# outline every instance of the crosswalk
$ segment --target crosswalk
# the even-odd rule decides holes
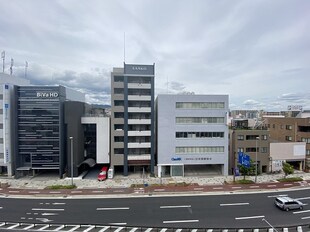
[[[108,226],[94,225],[84,225],[46,224],[40,224],[20,223],[4,222],[0,222],[0,231],[24,231],[49,232],[53,231],[58,232],[267,232],[276,232],[275,230],[266,228],[260,229],[208,229],[194,229],[168,228],[163,228],[131,227]],[[309,231],[309,225],[305,226],[301,226],[288,228],[277,228],[277,231],[286,232],[304,232]]]

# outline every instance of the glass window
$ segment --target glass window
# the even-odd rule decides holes
[[[176,117],[176,123],[179,124],[211,124],[224,123],[224,117]]]
[[[286,125],[286,130],[292,130],[292,125]]]
[[[238,135],[237,138],[239,140],[244,140],[244,135]]]
[[[176,108],[189,109],[223,109],[225,107],[225,103],[223,102],[176,102]]]

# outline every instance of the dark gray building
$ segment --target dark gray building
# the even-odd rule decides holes
[[[111,115],[111,166],[116,171],[122,171],[125,176],[130,172],[141,172],[144,170],[154,174],[155,159],[154,154],[155,143],[154,132],[154,89],[155,65],[146,65],[124,64],[124,68],[114,68],[111,74],[111,100],[112,104]]]

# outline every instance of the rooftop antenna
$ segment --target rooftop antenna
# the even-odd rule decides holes
[[[29,62],[25,61],[25,80],[27,77],[27,73],[28,63]]]
[[[125,62],[125,51],[126,53],[125,44],[126,46],[125,41],[125,31],[124,33],[124,42],[123,40],[124,44],[124,64]]]
[[[13,70],[14,60],[15,59],[11,58],[11,62],[10,71],[10,75],[14,74],[13,73]]]
[[[3,72],[4,74],[5,64],[5,51],[2,51],[1,53],[1,57],[3,60]]]

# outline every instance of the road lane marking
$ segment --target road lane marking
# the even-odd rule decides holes
[[[250,188],[259,188],[261,186],[250,186]]]
[[[135,232],[138,228],[137,227],[132,229],[128,232]]]
[[[267,185],[267,187],[276,187],[276,185]]]
[[[174,232],[181,232],[182,230],[183,229],[178,229]]]
[[[121,193],[125,191],[123,190],[115,190],[112,192],[117,193]]]
[[[212,232],[214,230],[212,229],[208,229],[207,232]]]
[[[54,231],[59,231],[65,227],[65,225],[62,225],[53,230]]]
[[[293,214],[297,214],[310,212],[310,210],[305,210],[301,211],[293,212]]]
[[[301,198],[295,198],[295,200],[303,200],[310,199],[310,197],[305,197]]]
[[[220,204],[220,206],[236,206],[245,205],[249,205],[249,203],[228,203],[226,204]]]
[[[287,195],[274,195],[268,196],[268,198],[279,197],[287,197],[289,195],[285,194]]]
[[[11,190],[8,192],[13,193],[19,193],[20,191]]]
[[[40,193],[39,191],[38,191],[29,191],[29,193],[35,193],[33,194]]]
[[[197,232],[199,230],[197,229],[192,229],[191,232]]]
[[[223,187],[215,187],[212,189],[223,189]]]
[[[94,228],[96,227],[94,226],[88,226],[90,227],[85,230],[82,232],[87,232],[93,229]]]
[[[149,232],[154,228],[149,228],[144,232]]]
[[[52,191],[48,193],[55,194],[61,193],[62,192],[56,191]]]
[[[131,208],[127,207],[120,207],[116,208],[97,208],[96,210],[100,211],[103,210],[128,210]]]
[[[292,186],[294,184],[284,184],[284,186]]]
[[[165,229],[161,229],[160,232],[166,232],[167,230],[167,228],[163,228]]]
[[[159,191],[165,191],[165,189],[155,189],[154,191],[158,192]]]
[[[302,217],[301,219],[303,220],[306,219],[310,219],[310,216],[306,217]]]
[[[256,216],[244,217],[240,217],[234,219],[239,220],[253,219],[263,218],[266,216],[261,215],[263,216]]]
[[[51,204],[55,205],[65,205],[67,203],[61,202],[55,202]]]
[[[234,189],[241,189],[243,187],[231,187]]]
[[[99,190],[95,190],[91,192],[95,193],[103,193],[103,191]]]
[[[174,221],[163,221],[164,224],[175,223],[186,223],[199,222],[199,220],[176,220]]]
[[[19,226],[18,222],[17,224],[11,226],[7,228],[9,230]]]
[[[109,225],[127,225],[127,223],[109,223]],[[124,228],[122,227],[121,227],[122,229]],[[114,232],[115,232],[115,231],[114,230]]]
[[[192,206],[190,205],[181,205],[177,206],[160,206],[161,209],[165,209],[176,208],[189,208]]]
[[[42,231],[49,227],[50,227],[50,225],[46,225],[42,227],[37,231]]]
[[[122,230],[124,227],[119,227],[118,229],[113,232],[118,232]]]
[[[0,209],[3,209],[3,207],[0,207]]]
[[[23,230],[27,230],[35,226],[34,224],[28,226],[24,228],[23,229]]]
[[[64,211],[64,209],[58,209],[52,208],[48,209],[44,208],[46,209],[42,208],[32,208],[33,211],[46,211],[44,210],[49,211]]]
[[[105,226],[104,228],[98,231],[99,232],[103,232],[110,228],[109,226]]]
[[[74,227],[67,232],[71,232],[81,227],[78,225]]]
[[[71,193],[82,193],[82,191],[78,190],[74,191],[71,191]]]

